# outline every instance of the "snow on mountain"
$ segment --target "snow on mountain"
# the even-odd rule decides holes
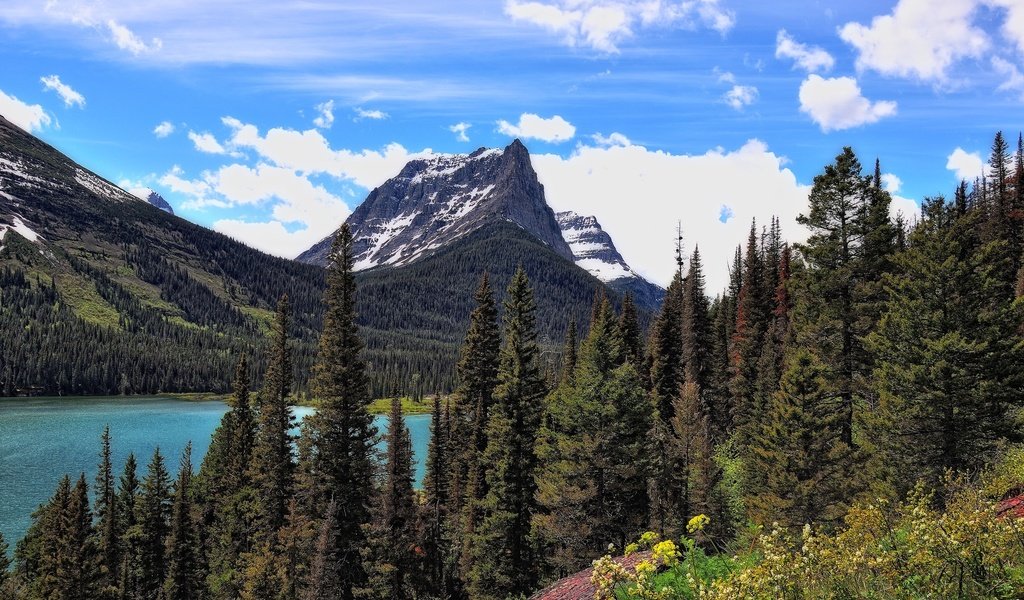
[[[601,227],[594,216],[583,216],[571,211],[555,213],[564,238],[571,248],[576,264],[588,271],[600,280],[607,283],[615,280],[639,276],[626,263],[615,247],[611,238]]]
[[[516,223],[565,258],[572,258],[572,252],[563,238],[552,211],[545,201],[543,187],[538,181],[525,147],[517,140],[504,149],[480,149],[470,155],[440,154],[409,162],[398,175],[372,191],[347,221],[352,231],[356,271],[385,266],[402,266],[432,254],[447,244],[497,219]],[[317,264],[326,264],[333,234],[299,256],[297,260]]]

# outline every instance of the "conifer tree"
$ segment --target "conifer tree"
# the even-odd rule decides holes
[[[713,366],[713,325],[710,319],[710,306],[705,290],[705,281],[699,247],[695,247],[690,260],[689,271],[685,282],[682,315],[682,330],[684,354],[684,381],[692,383],[703,390],[709,387]]]
[[[443,407],[441,395],[437,393],[434,397],[431,415],[430,439],[427,456],[426,471],[423,483],[424,491],[424,504],[421,511],[422,519],[421,529],[423,541],[422,545],[425,557],[424,570],[425,591],[436,596],[443,596],[448,590],[446,560],[449,538],[446,528],[446,509],[448,505],[449,457],[447,414]]]
[[[212,436],[211,445],[203,462],[199,478],[207,514],[204,520],[206,526],[208,575],[206,584],[212,598],[235,598],[241,586],[242,568],[241,557],[252,548],[253,516],[250,508],[252,495],[247,475],[252,458],[255,426],[251,408],[248,359],[243,353],[237,361],[234,379],[232,383],[233,393],[228,400],[229,409],[222,418],[221,423]]]
[[[798,217],[798,222],[810,229],[811,234],[806,243],[796,246],[807,266],[796,281],[799,292],[794,316],[796,323],[797,345],[811,350],[822,361],[838,391],[841,438],[848,446],[853,444],[854,414],[862,399],[857,389],[857,381],[869,372],[870,361],[865,352],[862,339],[872,325],[858,310],[856,289],[863,279],[865,234],[869,229],[870,204],[877,199],[877,192],[872,185],[872,177],[861,175],[861,164],[852,150],[848,147],[816,177],[809,198],[809,212]]]
[[[257,510],[256,521],[257,537],[264,542],[270,541],[286,521],[288,501],[292,494],[295,468],[293,454],[293,437],[290,432],[294,427],[294,420],[289,405],[292,383],[292,352],[289,340],[290,306],[288,296],[284,295],[279,301],[271,334],[271,343],[264,383],[259,395],[259,411],[248,475],[252,482]]]
[[[788,245],[784,245],[780,253],[780,258],[777,268],[776,284],[773,295],[773,309],[758,363],[758,371],[755,392],[757,400],[756,405],[762,407],[768,407],[781,379],[784,363],[785,350],[789,342],[792,299],[789,289],[789,281],[791,274],[791,252]]]
[[[536,581],[536,563],[530,539],[532,518],[536,508],[536,486],[534,478],[537,464],[535,449],[545,391],[539,367],[534,298],[526,273],[520,266],[512,278],[506,295],[504,319],[504,343],[500,353],[498,378],[499,384],[495,391],[495,404],[489,418],[485,454],[487,493],[481,504],[483,518],[474,535],[473,564],[469,574],[469,592],[473,598],[502,598],[531,591]]]
[[[0,597],[4,600],[12,599],[13,595],[8,588],[11,580],[10,574],[11,562],[8,556],[9,546],[0,532]]]
[[[574,382],[577,363],[578,359],[577,336],[578,325],[574,316],[570,321],[566,334],[563,350],[560,383],[564,385],[572,386]]]
[[[328,524],[333,523],[333,533],[320,540],[328,544],[324,566],[333,572],[320,574],[321,579],[337,583],[339,600],[351,600],[355,590],[365,585],[366,575],[360,556],[370,518],[373,469],[372,453],[376,431],[369,410],[370,402],[366,366],[359,355],[363,345],[356,322],[355,283],[353,268],[352,233],[345,223],[335,239],[329,259],[323,328],[310,390],[319,403],[317,412],[307,418],[304,424],[304,443],[308,445],[304,455],[307,463],[302,470],[305,481],[307,514]],[[332,509],[340,514],[326,514]]]
[[[163,598],[179,600],[193,600],[202,597],[202,578],[200,563],[198,538],[193,519],[193,513],[191,481],[192,477],[191,442],[189,442],[183,451],[177,480],[174,487],[170,526],[166,544],[166,577],[163,584]]]
[[[746,444],[759,425],[758,419],[763,413],[763,407],[756,405],[756,385],[758,364],[768,324],[768,309],[763,258],[760,250],[756,227],[756,223],[752,223],[748,239],[742,279],[737,302],[735,327],[731,341],[730,370],[730,384],[732,420],[739,434],[740,450],[741,454],[745,452]]]
[[[118,580],[117,572],[120,561],[119,553],[121,532],[114,472],[111,460],[111,445],[109,425],[104,428],[101,438],[100,461],[95,483],[95,513],[97,520],[97,543],[100,560],[100,578],[98,585],[105,595],[109,596],[116,591]]]
[[[117,594],[118,598],[129,598],[133,597],[130,592],[136,589],[137,564],[136,560],[138,535],[136,515],[140,484],[137,475],[137,463],[134,453],[129,453],[119,479],[116,504],[116,512],[120,537],[118,541],[119,555],[120,562],[118,566]],[[127,572],[130,566],[132,573]]]
[[[1024,383],[1024,365],[1019,335],[1024,304],[1007,300],[1003,294],[1004,241],[983,243],[978,237],[980,215],[975,210],[962,215],[940,198],[926,202],[924,219],[913,232],[909,249],[897,258],[899,273],[887,279],[891,294],[878,330],[868,338],[869,345],[880,357],[874,376],[881,394],[879,417],[870,437],[879,444],[878,462],[898,491],[905,491],[920,479],[933,489],[942,489],[946,470],[976,472],[1000,444],[1020,437],[1013,415],[1021,406],[1019,391]]]
[[[331,499],[325,510],[325,515],[320,525],[311,562],[309,576],[303,597],[304,600],[334,600],[344,597],[347,592],[346,583],[340,578],[344,569],[341,564],[343,559],[338,553],[342,543],[338,540],[340,533],[339,526],[336,519],[339,512],[335,500]]]
[[[644,344],[636,305],[631,294],[627,293],[623,297],[618,326],[618,336],[622,344],[623,360],[630,362],[640,374],[645,366],[644,356]]]
[[[713,338],[708,383],[707,395],[715,400],[709,406],[710,425],[713,439],[718,443],[725,440],[732,431],[732,404],[730,398],[728,385],[729,371],[730,332],[729,328],[731,320],[729,315],[733,302],[726,294],[714,299],[709,311],[709,317],[712,322],[712,332]]]
[[[684,357],[682,322],[683,296],[683,281],[681,272],[677,271],[667,290],[660,312],[653,326],[651,345],[651,386],[655,396],[660,418],[667,424],[673,415],[672,403],[684,378]]]
[[[58,584],[56,598],[94,598],[98,592],[97,585],[100,575],[100,560],[95,543],[95,534],[92,522],[92,513],[89,506],[88,489],[83,473],[74,487],[61,517],[61,529],[57,535],[57,545],[58,549],[57,566]]]
[[[368,570],[370,574],[368,589],[362,596],[384,600],[401,600],[415,597],[414,584],[418,560],[415,552],[416,542],[416,511],[413,488],[412,445],[408,429],[404,423],[401,403],[401,399],[396,397],[391,400],[388,429],[385,438],[387,446],[384,480],[377,502],[372,528]]]
[[[122,580],[128,580],[129,586],[121,592],[128,598],[156,598],[160,591],[166,574],[165,545],[170,523],[171,494],[169,477],[162,454],[157,448],[147,468],[147,473],[140,487],[140,493],[135,505],[135,525],[127,531],[126,553],[129,566],[123,569]]]
[[[709,528],[703,532],[704,537],[720,541],[724,539],[728,520],[727,513],[719,487],[721,471],[714,458],[714,443],[708,409],[705,401],[706,396],[695,383],[689,381],[682,386],[680,395],[676,399],[676,409],[673,421],[674,451],[679,458],[680,471],[677,475],[682,483],[677,505],[673,508],[677,511],[676,518],[678,529],[693,516],[703,514],[711,519]]]
[[[850,484],[851,450],[842,440],[842,413],[835,411],[836,399],[826,380],[827,372],[816,358],[805,349],[793,350],[779,390],[774,397],[766,424],[751,442],[755,467],[764,473],[764,487],[748,504],[755,521],[765,524],[775,521],[785,528],[796,529],[806,524],[835,522],[845,511],[844,500],[851,494],[844,488]]]
[[[453,397],[452,418],[449,424],[452,441],[449,461],[451,470],[449,513],[456,519],[463,522],[456,524],[459,529],[473,525],[465,523],[466,515],[463,508],[468,504],[481,499],[485,490],[479,488],[474,491],[477,497],[468,497],[467,492],[468,478],[477,463],[486,443],[486,425],[497,381],[500,336],[497,323],[497,311],[488,276],[485,272],[474,295],[476,306],[470,316],[470,326],[460,352],[460,358],[457,368],[458,388]]]

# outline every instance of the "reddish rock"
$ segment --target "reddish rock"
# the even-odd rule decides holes
[[[594,600],[595,589],[591,582],[592,567],[557,581],[549,586],[535,593],[529,600]],[[616,562],[631,570],[641,561],[650,558],[651,552],[639,552],[626,557],[617,557]]]

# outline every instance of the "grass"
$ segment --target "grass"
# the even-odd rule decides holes
[[[120,330],[120,315],[116,309],[108,303],[100,296],[92,282],[73,276],[59,273],[56,277],[56,282],[62,298],[71,308],[76,315],[87,322]]]

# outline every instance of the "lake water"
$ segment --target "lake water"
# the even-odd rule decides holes
[[[139,476],[141,480],[154,449],[159,447],[173,476],[177,471],[180,454],[190,440],[193,446],[193,465],[197,471],[209,445],[211,435],[228,407],[219,401],[193,402],[163,397],[133,398],[50,398],[0,399],[0,530],[13,551],[15,542],[21,538],[30,523],[30,514],[42,503],[49,499],[61,477],[67,472],[74,479],[84,472],[91,489],[97,470],[102,429],[110,425],[115,473],[119,475],[128,454],[133,451],[139,464]],[[429,436],[430,415],[409,415],[406,419],[413,445],[416,485],[422,481]],[[381,433],[385,432],[387,417],[379,416],[374,420]],[[296,407],[294,411],[299,419],[312,412],[310,408]]]

